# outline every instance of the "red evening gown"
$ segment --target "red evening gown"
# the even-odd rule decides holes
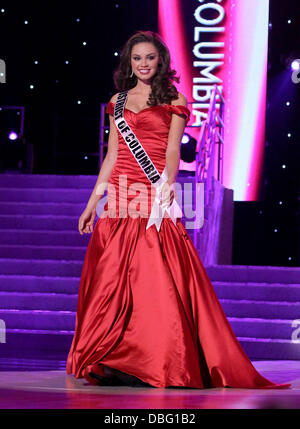
[[[199,256],[180,218],[175,225],[166,213],[158,232],[154,224],[146,231],[147,220],[151,210],[153,188],[118,131],[119,143],[118,156],[109,180],[116,191],[116,198],[108,186],[108,200],[103,208],[111,214],[97,220],[86,251],[79,288],[75,328],[75,332],[67,360],[66,372],[78,378],[86,378],[91,384],[96,380],[89,377],[90,372],[103,376],[105,366],[122,372],[154,387],[182,386],[194,388],[224,387],[241,388],[285,388],[291,385],[272,383],[257,372],[238,341],[226,317]],[[183,115],[188,123],[190,112],[186,106],[165,104],[146,108],[137,113],[125,108],[124,116],[161,175],[166,163],[166,150],[169,130],[172,114]],[[128,206],[140,197],[134,207],[142,214],[138,217],[124,216],[126,197]],[[113,115],[114,103],[108,102],[106,113]],[[119,183],[119,175],[126,175],[126,182]],[[135,188],[137,182],[144,186],[141,190]],[[108,202],[117,201],[116,208]]]

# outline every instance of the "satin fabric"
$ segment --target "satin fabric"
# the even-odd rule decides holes
[[[143,207],[140,216],[113,217],[111,210],[97,220],[86,251],[79,287],[75,332],[67,360],[67,373],[79,378],[85,377],[91,384],[96,382],[88,375],[91,371],[103,377],[106,366],[136,377],[154,387],[181,386],[196,388],[225,387],[242,388],[288,388],[290,384],[275,384],[265,378],[257,372],[239,343],[226,317],[199,256],[180,218],[175,226],[170,218],[164,217],[159,232],[153,225],[146,231],[151,205],[148,200],[148,213]],[[145,109],[137,114],[125,108],[124,114],[128,123],[145,148],[160,173],[165,165],[165,152],[172,113],[184,115],[188,122],[190,111],[184,106],[161,105]],[[130,152],[118,130],[119,140],[118,157],[110,178],[110,183],[115,184],[120,174],[128,175],[128,184],[139,181],[150,189],[147,179]],[[116,208],[123,212],[126,204],[125,200],[117,198]],[[107,105],[107,113],[113,114],[113,102]],[[148,199],[149,195],[144,190],[143,198]]]
[[[149,218],[155,197],[155,188],[150,182],[130,151],[122,136],[118,130],[118,157],[110,176],[107,197],[107,202],[103,209],[112,217],[117,216],[122,217],[128,215],[132,217],[140,216]],[[189,109],[184,106],[164,105],[159,105],[144,109],[137,114],[124,107],[124,115],[126,120],[161,175],[166,165],[166,153],[170,123],[173,113],[183,116],[188,123],[190,115]],[[107,113],[113,115],[114,107],[114,103],[109,102],[107,106]],[[169,217],[166,212],[165,217]]]

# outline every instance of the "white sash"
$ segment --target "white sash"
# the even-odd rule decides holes
[[[167,206],[168,202],[160,205],[160,195],[162,187],[168,179],[167,168],[166,165],[161,175],[159,173],[145,150],[131,129],[124,117],[123,113],[129,91],[124,91],[119,93],[115,104],[114,113],[114,119],[115,123],[130,151],[150,182],[156,189],[156,193],[150,216],[146,227],[146,231],[151,225],[155,224],[158,232],[160,229],[161,224],[165,211],[168,213],[174,224],[176,227],[176,218],[184,216],[181,209],[174,197],[171,207]],[[173,183],[169,188],[174,189]]]

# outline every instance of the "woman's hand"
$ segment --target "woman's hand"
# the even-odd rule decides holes
[[[93,230],[93,226],[96,215],[96,209],[95,207],[91,208],[87,206],[81,215],[79,219],[78,225],[78,229],[81,235],[84,233],[91,233]]]
[[[167,204],[167,208],[171,206],[176,195],[175,193],[175,189],[173,186],[173,184],[171,185],[168,184],[168,182],[165,182],[161,190],[161,199],[160,204],[162,205]]]

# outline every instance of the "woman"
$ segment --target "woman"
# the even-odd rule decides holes
[[[102,385],[124,384],[157,387],[180,386],[197,388],[220,387],[259,388],[282,388],[290,385],[277,385],[264,378],[256,371],[237,340],[227,320],[206,272],[178,214],[174,188],[169,193],[169,188],[176,180],[182,135],[190,114],[185,96],[177,91],[171,81],[179,81],[170,68],[169,50],[157,33],[139,31],[128,40],[122,51],[119,66],[114,75],[115,86],[121,91],[113,96],[107,106],[110,122],[110,130],[107,153],[94,189],[79,222],[79,234],[92,233],[85,257],[79,288],[75,333],[67,361],[67,373],[79,378],[85,377],[90,383]],[[108,199],[93,231],[97,205],[108,183]],[[162,219],[152,208],[157,206],[157,194],[160,198],[161,207],[167,208]]]

